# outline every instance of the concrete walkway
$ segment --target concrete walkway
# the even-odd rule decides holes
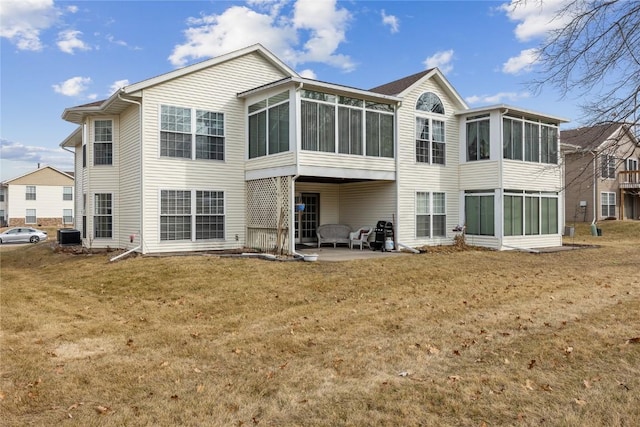
[[[350,249],[345,246],[339,246],[335,248],[331,246],[323,246],[320,248],[309,246],[298,246],[296,251],[301,254],[317,254],[319,262],[328,261],[344,261],[362,259],[386,258],[396,256],[407,256],[413,254],[406,252],[398,252],[394,251],[390,252],[373,251],[369,249],[360,250],[359,248]]]

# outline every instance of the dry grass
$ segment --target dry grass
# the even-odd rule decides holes
[[[76,256],[53,252],[49,243],[21,246],[1,253],[1,327],[0,418],[5,425],[67,425],[92,426],[155,425],[410,425],[499,425],[630,426],[640,419],[640,242],[640,223],[604,222],[602,238],[590,237],[586,225],[579,225],[573,244],[597,244],[601,247],[535,255],[523,253],[466,250],[340,263],[299,263],[205,256],[158,258],[135,257],[109,264],[109,255]]]

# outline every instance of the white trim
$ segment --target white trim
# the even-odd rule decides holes
[[[395,181],[396,179],[396,171],[380,171],[356,169],[344,168],[335,168],[315,166],[299,166],[298,173],[302,176],[309,176],[326,177],[352,179],[380,180]]]

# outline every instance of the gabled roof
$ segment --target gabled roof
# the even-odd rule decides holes
[[[51,166],[44,166],[21,175],[2,182],[3,185],[7,185],[14,181],[21,179],[30,175],[35,174],[41,172],[46,169],[50,169],[51,170],[67,177],[73,180],[74,176],[67,173],[59,170]]]
[[[466,103],[463,99],[438,68],[431,68],[399,79],[370,89],[370,91],[387,95],[391,95],[400,97],[404,97],[413,87],[431,78],[435,79],[448,91],[451,96],[457,103],[459,109],[467,109],[468,107]]]
[[[130,106],[130,102],[124,101],[123,96],[129,99],[141,97],[140,91],[185,75],[193,73],[228,61],[254,52],[260,54],[283,73],[293,77],[298,77],[297,73],[260,44],[254,44],[254,45],[225,54],[181,68],[123,87],[105,100],[97,101],[65,109],[62,115],[63,119],[74,123],[81,124],[84,116],[88,114],[104,113],[105,114],[118,114],[126,108]]]
[[[602,144],[613,139],[615,134],[623,127],[626,132],[627,128],[624,123],[615,122],[586,127],[582,127],[574,129],[560,131],[560,138],[563,144],[576,148],[584,150],[592,150],[597,151]]]

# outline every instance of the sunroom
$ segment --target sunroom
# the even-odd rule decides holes
[[[558,155],[559,139],[559,125],[564,119],[504,105],[460,112],[461,137],[460,164],[461,217],[465,220],[467,240],[472,244],[500,249],[509,249],[560,246],[562,242],[560,226],[563,222],[562,203],[562,166]]]
[[[244,99],[246,108],[247,142],[245,169],[247,208],[247,246],[284,253],[293,251],[296,243],[310,243],[316,240],[315,232],[318,225],[332,223],[345,224],[355,229],[362,225],[373,225],[380,219],[392,218],[395,213],[396,175],[396,127],[399,98],[313,80],[291,77],[238,94],[239,98]]]

